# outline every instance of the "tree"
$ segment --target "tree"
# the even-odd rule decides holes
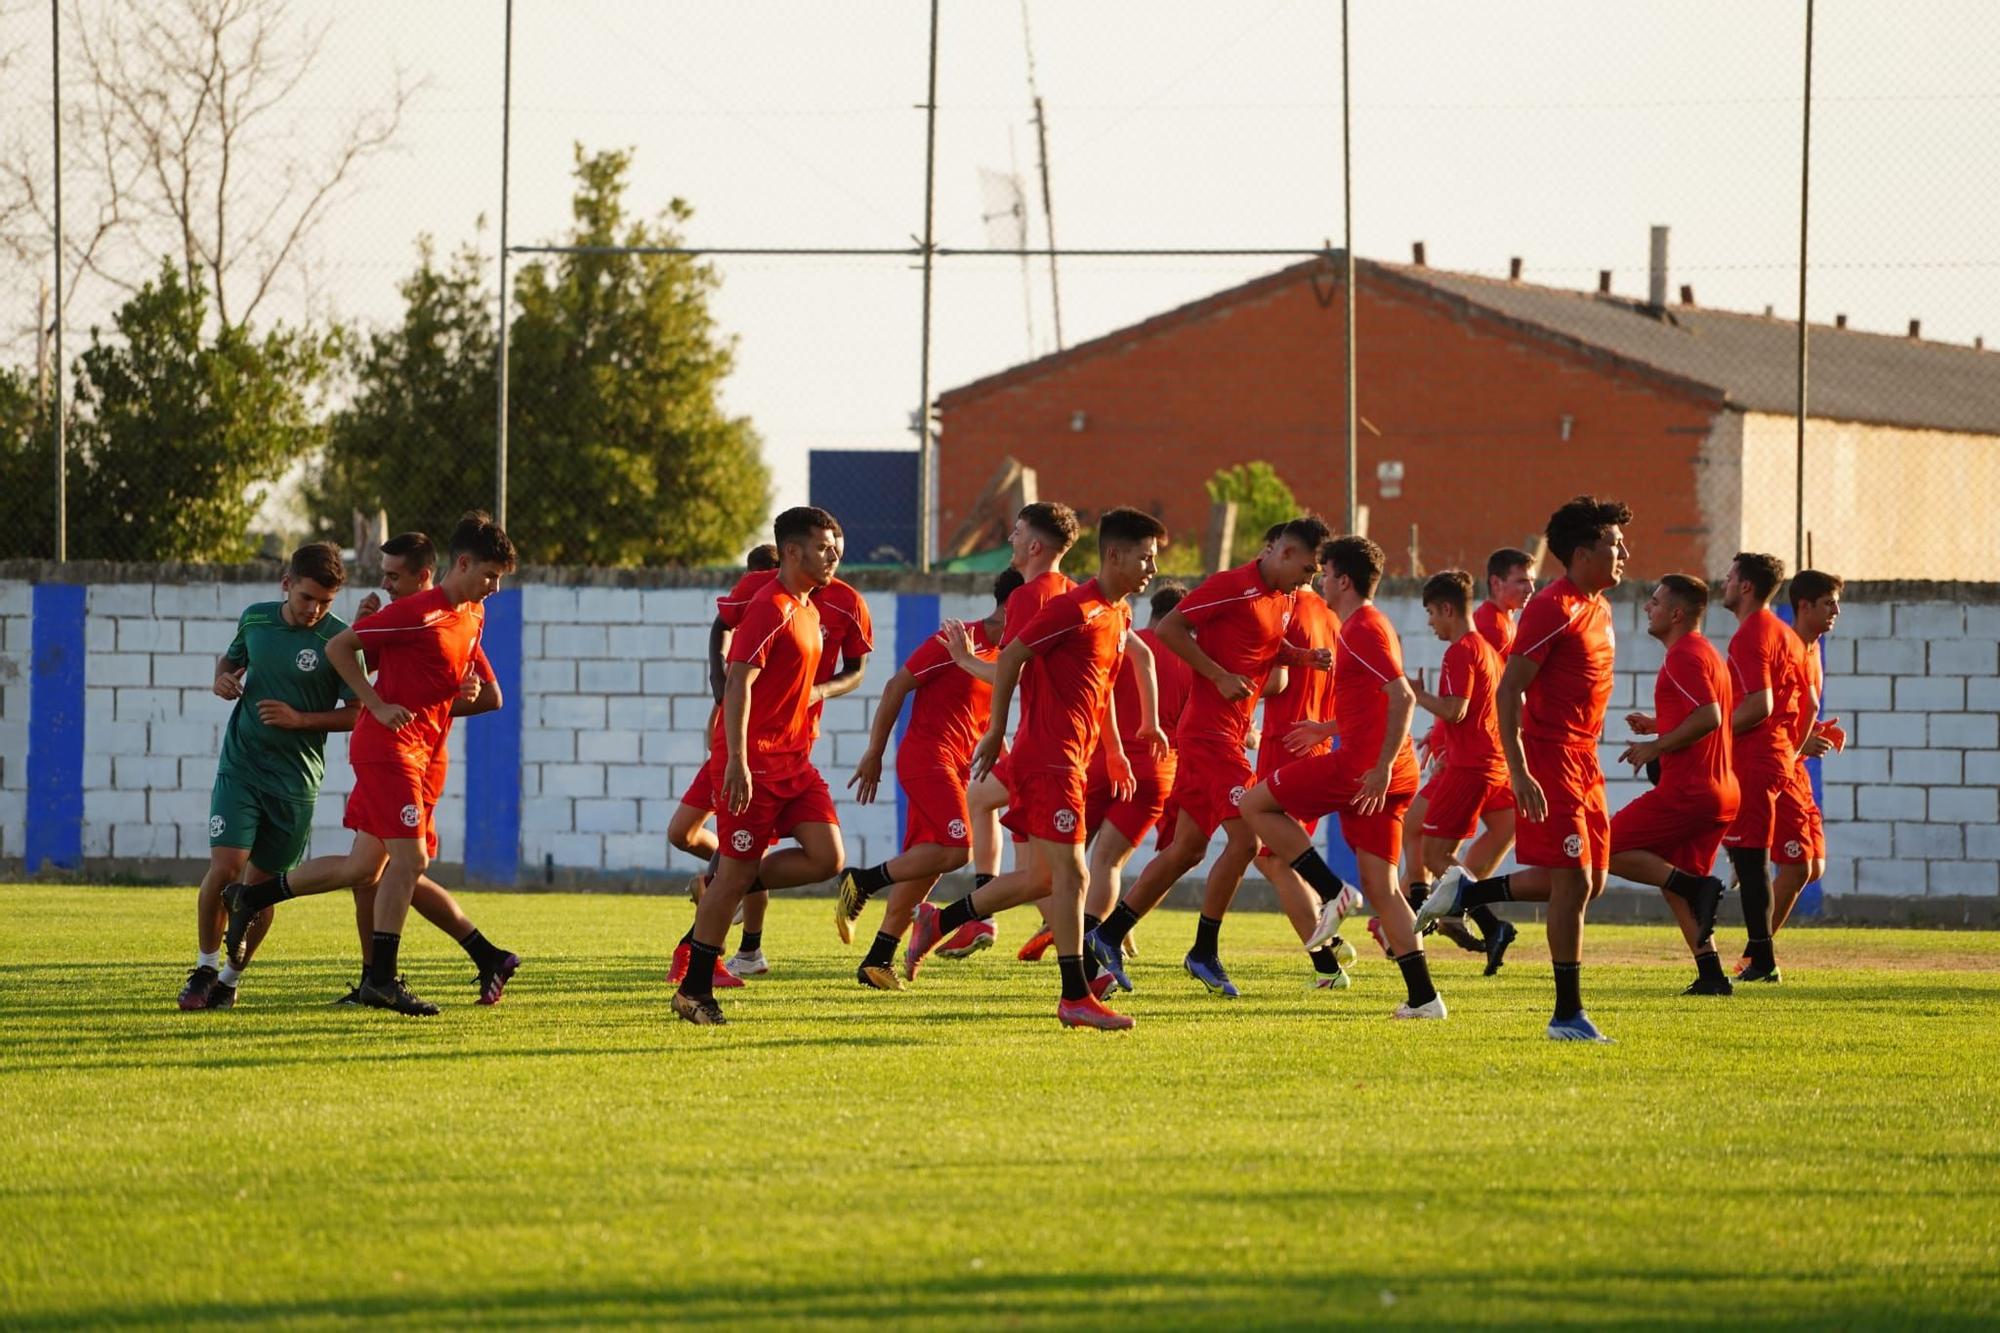
[[[44,405],[38,406],[32,376],[0,367],[0,558],[48,558],[52,556],[55,499],[53,418]]]
[[[1271,526],[1298,516],[1301,511],[1292,490],[1267,462],[1255,461],[1219,470],[1205,484],[1211,503],[1234,500],[1238,506],[1229,564],[1240,565],[1255,557],[1261,549],[1264,532]]]

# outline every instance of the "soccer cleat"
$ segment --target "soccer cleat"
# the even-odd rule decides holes
[[[667,979],[669,984],[678,986],[685,977],[690,963],[690,951],[687,943],[684,939],[675,949]],[[742,979],[730,972],[724,963],[718,960],[714,967],[712,985],[719,988],[740,988],[745,984]]]
[[[1546,1034],[1550,1040],[1602,1043],[1609,1044],[1614,1040],[1601,1032],[1584,1012],[1579,1011],[1575,1016],[1565,1019],[1552,1019],[1547,1027]]]
[[[209,990],[206,1006],[207,1010],[233,1009],[237,998],[237,986],[223,984],[219,979]]]
[[[190,971],[177,1000],[179,1009],[183,1011],[195,1011],[207,1008],[209,994],[218,977],[217,969],[203,964]]]
[[[1747,954],[1740,956],[1733,968],[1732,975],[1738,978],[1753,965],[1753,960]]]
[[[1119,948],[1107,945],[1094,929],[1087,933],[1083,942],[1085,950],[1095,958],[1104,975],[1110,976],[1121,989],[1127,992],[1133,991],[1133,987],[1125,968],[1122,952]]]
[[[349,988],[347,992],[330,1003],[332,1007],[353,1007],[361,1005],[360,994],[360,989],[358,985]]]
[[[1512,923],[1502,919],[1490,938],[1485,941],[1486,967],[1483,975],[1490,977],[1498,973],[1504,965],[1504,957],[1509,947],[1518,936],[1519,930]]]
[[[837,935],[843,944],[851,944],[854,936],[854,926],[865,904],[865,898],[861,891],[853,871],[849,868],[841,875],[837,889],[834,914],[834,922]]]
[[[1392,1015],[1395,1020],[1442,1020],[1447,1018],[1447,1009],[1441,995],[1434,995],[1431,1000],[1421,1005],[1413,1006],[1407,1003],[1399,1005]]]
[[[245,939],[248,929],[257,914],[245,901],[250,886],[240,883],[233,883],[222,889],[222,899],[227,911],[227,921],[224,940],[226,958],[238,968],[243,968],[248,960]]]
[[[947,939],[938,945],[935,951],[941,957],[953,959],[963,959],[992,946],[997,938],[997,928],[991,920],[977,919],[960,927]]]
[[[1320,947],[1337,936],[1343,920],[1361,904],[1361,894],[1351,886],[1344,886],[1334,898],[1324,901],[1314,930],[1305,943],[1305,948],[1310,952]]]
[[[1335,960],[1342,968],[1352,967],[1359,957],[1354,946],[1339,936],[1335,936],[1331,942]]]
[[[1461,918],[1448,917],[1438,922],[1437,933],[1454,943],[1463,951],[1483,955],[1486,951],[1484,942],[1467,929]]]
[[[1737,982],[1749,983],[1779,984],[1782,979],[1780,970],[1775,962],[1768,965],[1753,963],[1737,975]]]
[[[1107,1007],[1095,996],[1077,1000],[1063,1000],[1058,1004],[1057,1017],[1063,1026],[1073,1028],[1089,1028],[1108,1031],[1127,1030],[1134,1026],[1134,1020],[1129,1016],[1117,1013]]]
[[[1370,917],[1367,922],[1368,933],[1381,949],[1384,958],[1393,960],[1394,952],[1385,935],[1379,917]]]
[[[919,904],[914,913],[909,938],[906,947],[903,974],[905,979],[913,981],[924,960],[939,944],[941,935],[938,908],[927,902]]]
[[[760,948],[754,951],[746,952],[740,950],[723,964],[725,970],[734,977],[742,979],[767,975],[771,969]]]
[[[1347,972],[1343,970],[1329,974],[1316,974],[1307,982],[1306,991],[1320,991],[1345,990],[1351,987],[1351,978]]]
[[[698,874],[690,878],[685,887],[689,900],[698,907],[707,887],[707,878],[705,874]]]
[[[1053,943],[1052,932],[1045,926],[1034,933],[1023,945],[1017,953],[1017,960],[1025,962],[1039,962]]]
[[[1113,987],[1115,979],[1107,972],[1101,971],[1095,977],[1091,977],[1088,983],[1090,994],[1101,1003]]]
[[[1695,889],[1690,893],[1688,900],[1696,921],[1696,941],[1707,941],[1712,936],[1720,904],[1725,892],[1724,886],[1718,878],[1706,876],[1697,880]]]
[[[727,1020],[712,996],[696,998],[677,990],[672,993],[671,1001],[674,1011],[682,1020],[697,1026],[716,1026],[727,1025]]]
[[[440,1011],[438,1006],[423,1000],[413,994],[399,977],[387,986],[378,985],[371,980],[365,980],[358,989],[358,1002],[366,1007],[390,1010],[406,1016],[436,1016]]]
[[[1734,992],[1734,986],[1728,977],[1711,978],[1698,976],[1680,993],[1684,996],[1731,996]]]
[[[1466,881],[1462,871],[1447,881],[1440,881],[1415,911],[1415,923],[1418,933],[1425,933],[1445,917],[1461,915],[1461,902]]]
[[[899,992],[905,990],[905,984],[901,978],[897,976],[893,966],[871,965],[863,964],[856,969],[856,980],[860,985],[878,990]]]
[[[522,964],[518,955],[508,953],[489,970],[482,968],[478,979],[479,993],[477,1003],[484,1006],[497,1005],[501,1000],[506,986]]]
[[[1204,958],[1191,951],[1184,959],[1184,966],[1187,972],[1206,987],[1212,993],[1227,999],[1239,998],[1240,993],[1228,976],[1218,958]]]

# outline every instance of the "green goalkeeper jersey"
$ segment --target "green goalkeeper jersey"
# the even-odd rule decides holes
[[[354,696],[332,667],[327,651],[328,642],[349,626],[330,612],[309,629],[286,622],[283,602],[254,603],[242,613],[235,636],[224,656],[231,666],[246,668],[242,693],[229,717],[217,773],[287,801],[315,801],[325,771],[325,731],[276,728],[262,721],[257,705],[264,700],[280,701],[303,713],[332,711]]]

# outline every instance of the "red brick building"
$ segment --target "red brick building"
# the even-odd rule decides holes
[[[1542,287],[1418,267],[1359,261],[1356,298],[1360,501],[1396,572],[1407,572],[1410,525],[1416,524],[1425,567],[1474,566],[1496,545],[1533,546],[1551,508],[1581,491],[1626,499],[1636,514],[1630,530],[1636,575],[1722,569],[1732,551],[1753,542],[1788,555],[1792,546],[1793,323]],[[949,539],[1008,456],[1036,470],[1040,495],[1092,512],[1124,502],[1156,511],[1176,534],[1197,538],[1208,522],[1204,481],[1223,465],[1267,460],[1307,506],[1336,518],[1345,512],[1342,294],[1338,267],[1317,259],[1279,271],[1078,346],[949,391],[940,396],[939,535]],[[1985,351],[1815,327],[1812,439],[1827,428],[1826,467],[1809,457],[1808,519],[1825,545],[1857,509],[1850,490],[1874,468],[1894,477],[1913,438],[1954,451],[1944,470],[2000,468],[2000,365]],[[1933,577],[1926,568],[1863,569],[1847,560],[1849,576]],[[1912,553],[1911,561],[1949,560],[1959,573],[1981,553]],[[1858,549],[1885,550],[1877,536],[1857,530],[1842,539]]]

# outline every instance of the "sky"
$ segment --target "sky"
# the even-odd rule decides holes
[[[1644,293],[1649,226],[1672,226],[1672,284],[1691,283],[1704,306],[1796,309],[1803,0],[1352,0],[1354,245],[1361,256],[1403,261],[1422,239],[1432,266],[1498,274],[1520,255],[1527,280],[1585,289],[1608,267],[1618,292]],[[676,196],[692,204],[691,245],[908,247],[924,225],[926,0],[515,0],[511,235],[516,244],[558,238],[566,224],[573,145],[634,150],[631,204],[649,212]],[[1056,234],[1063,247],[1312,247],[1341,237],[1340,6],[1331,0],[1027,0],[1036,78],[1047,109]],[[1818,0],[1815,37],[1812,318],[1896,333],[1918,317],[1928,339],[2000,338],[2000,198],[1993,127],[2000,99],[2000,9],[1970,0]],[[372,161],[314,241],[321,308],[362,325],[393,319],[419,234],[494,252],[499,204],[502,0],[292,0],[293,15],[329,26],[321,60],[288,109],[281,143],[310,153],[356,112],[381,105],[397,71],[420,84],[393,153]],[[762,433],[779,506],[805,502],[809,449],[910,447],[919,384],[920,277],[908,258],[728,258],[713,311],[738,348],[725,402]],[[1018,172],[1026,182],[1031,245],[1044,245],[1021,0],[943,0],[940,30],[936,229],[940,246],[992,245],[979,172]],[[932,384],[937,392],[1054,349],[1048,267],[982,257],[938,262]],[[1077,259],[1059,265],[1063,334],[1073,344],[1284,264],[1277,258]],[[18,51],[0,92],[8,135],[47,121],[45,9],[0,6],[0,47]],[[78,340],[110,300],[89,290],[68,323]],[[9,304],[32,303],[33,275],[4,275]],[[90,183],[69,181],[73,208]]]

